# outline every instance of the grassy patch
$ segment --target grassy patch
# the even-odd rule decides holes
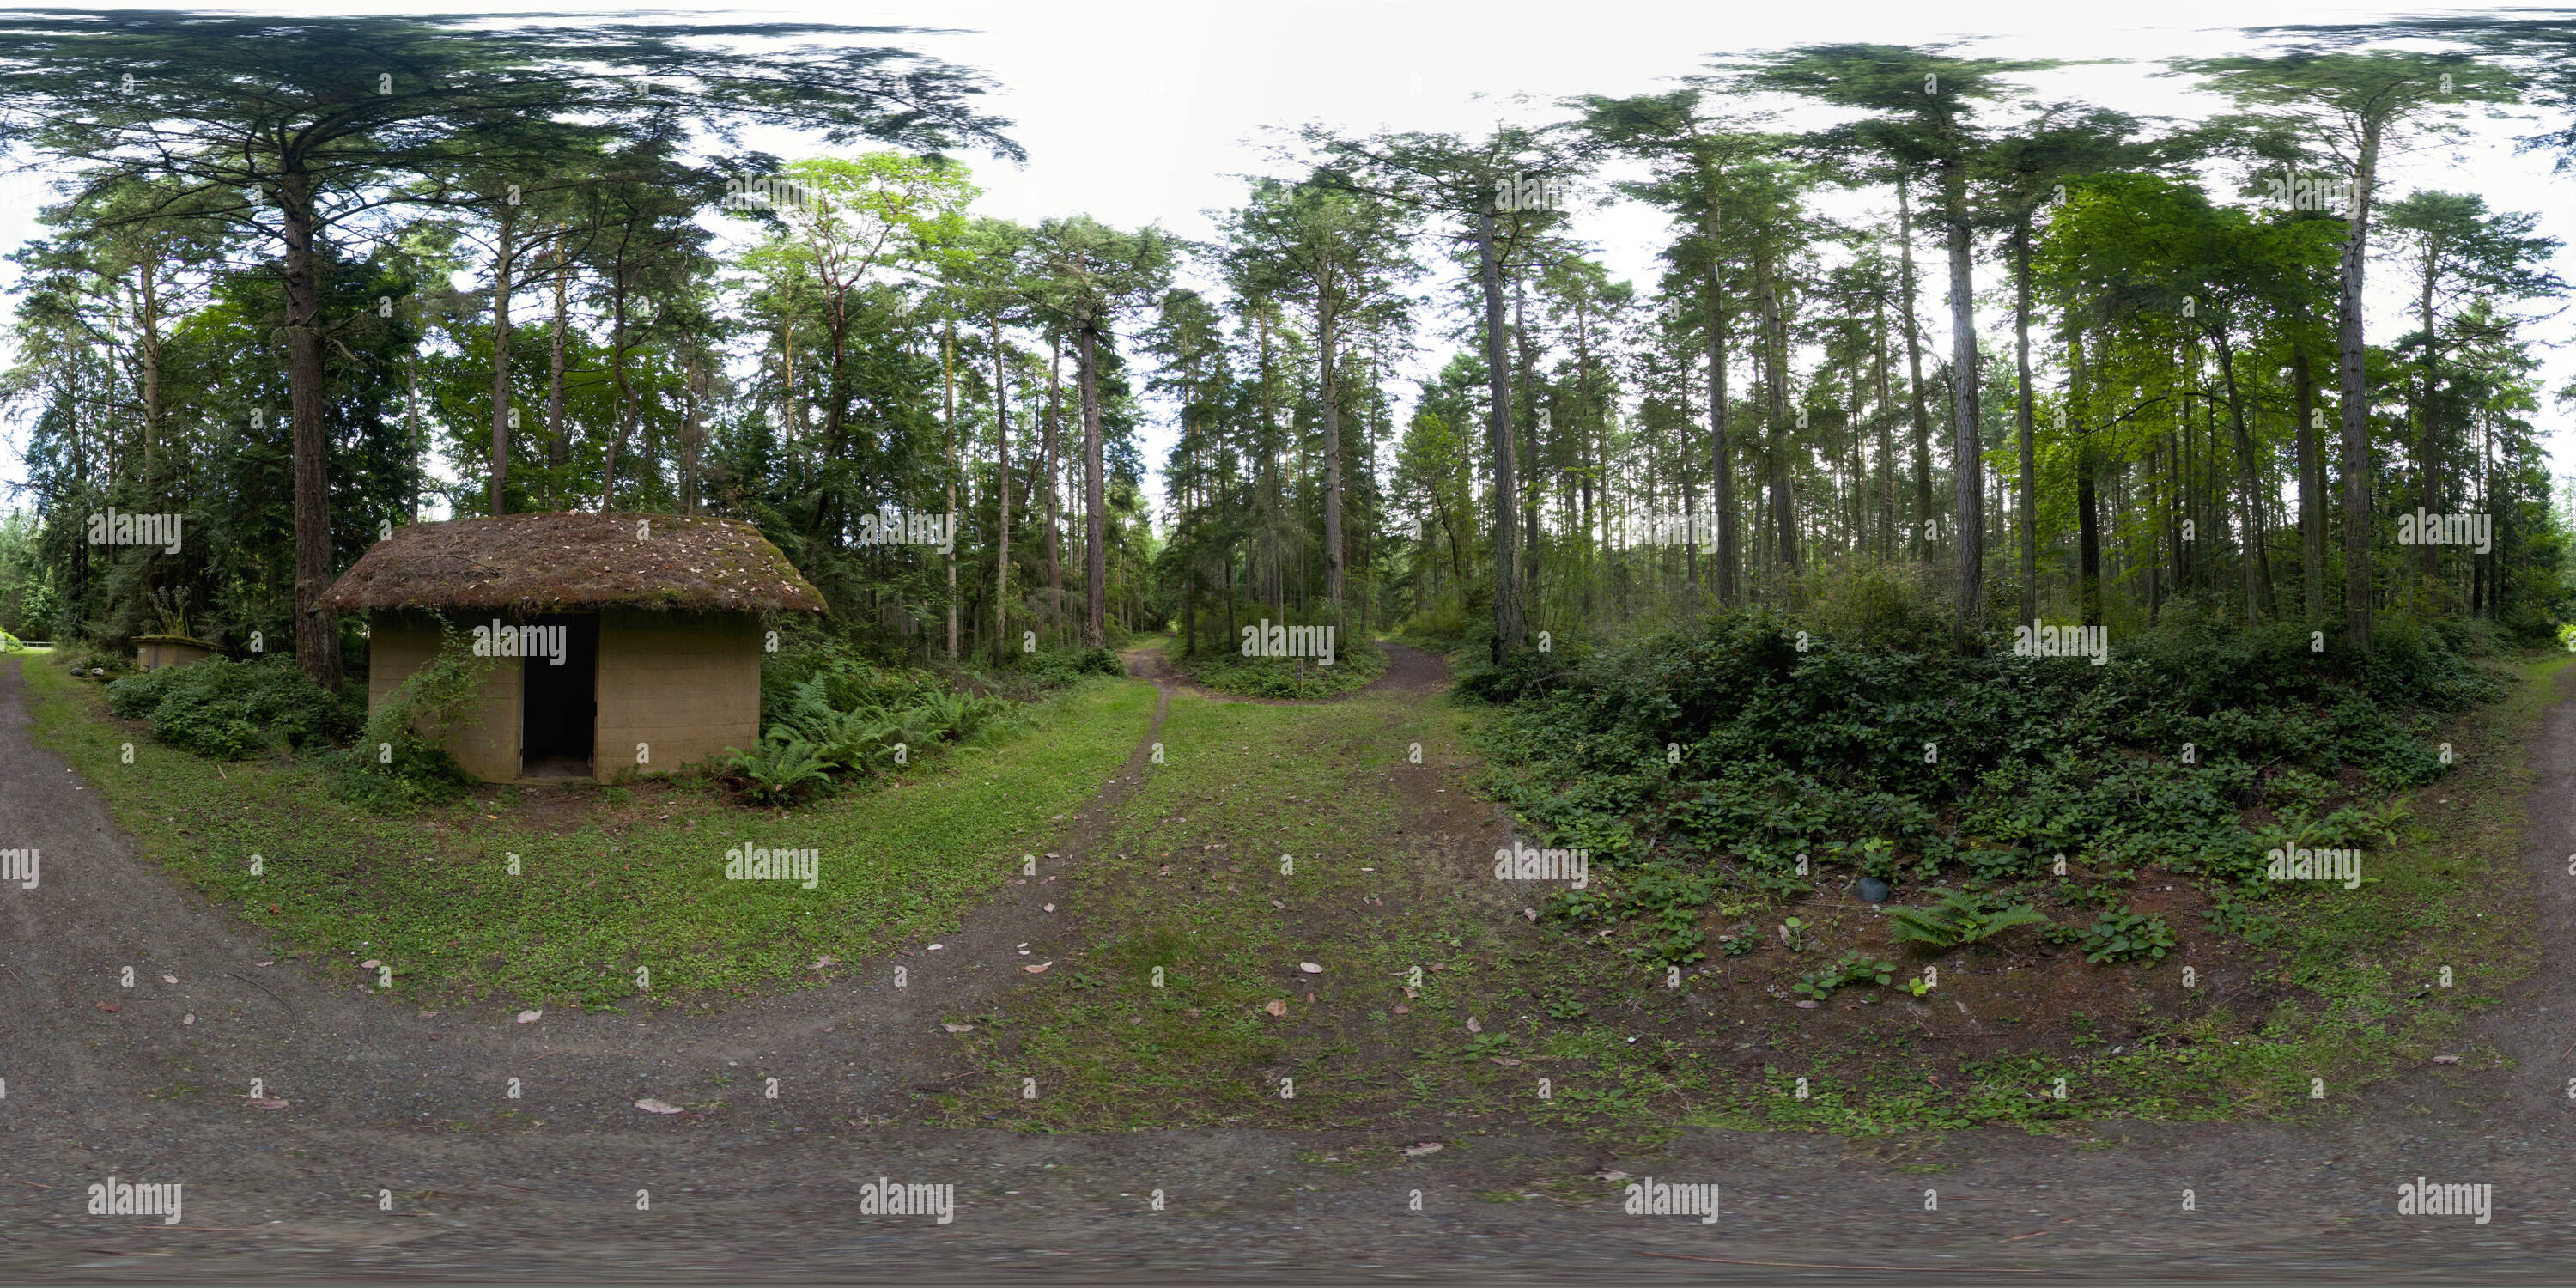
[[[637,968],[649,968],[652,998],[818,977],[811,964],[826,954],[853,964],[905,938],[955,927],[963,910],[984,898],[1112,775],[1142,736],[1155,699],[1151,686],[1098,679],[1033,708],[1035,731],[992,749],[963,749],[924,770],[790,813],[746,812],[691,780],[550,789],[491,787],[411,817],[389,818],[326,797],[315,765],[276,759],[221,766],[162,745],[106,713],[95,688],[47,666],[22,666],[38,737],[100,791],[149,856],[211,899],[282,939],[325,972],[372,984],[362,958],[392,966],[396,992],[603,1006],[638,999]],[[726,850],[742,846],[818,851],[817,889],[789,881],[726,880]]]
[[[1384,674],[1390,661],[1386,652],[1374,642],[1352,634],[1337,635],[1339,646],[1333,665],[1326,668],[1313,659],[1246,657],[1220,639],[1193,655],[1181,652],[1177,641],[1165,641],[1172,665],[1211,689],[1257,697],[1299,699],[1327,697],[1364,687]]]

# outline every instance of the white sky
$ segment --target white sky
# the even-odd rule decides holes
[[[999,85],[983,106],[1016,122],[1011,133],[1031,154],[1025,167],[970,156],[985,196],[977,210],[1029,222],[1083,211],[1116,225],[1154,224],[1193,239],[1212,231],[1204,212],[1236,203],[1243,173],[1268,171],[1261,130],[1315,121],[1357,132],[1381,128],[1476,131],[1509,112],[1542,113],[1559,96],[1651,92],[1704,67],[1711,56],[1826,41],[1917,43],[1973,39],[1975,54],[2134,61],[2249,49],[2241,28],[2279,23],[2353,22],[2400,13],[2469,11],[2457,5],[2392,9],[2247,0],[2168,0],[2154,5],[1945,3],[1664,4],[1593,0],[1581,4],[1443,0],[1202,0],[1198,3],[839,0],[831,3],[653,12],[576,2],[552,7],[559,14],[633,14],[639,21],[815,21],[943,28],[890,41],[987,72]],[[2576,179],[2550,177],[2546,158],[2512,156],[2509,125],[2483,126],[2481,144],[2461,154],[2397,158],[2384,176],[2390,198],[2418,184],[2479,192],[2493,208],[2542,212],[2542,230],[2576,244],[2576,208],[2565,199]],[[2194,115],[2206,106],[2149,66],[2093,65],[2049,74],[2045,91],[2145,114]],[[1576,223],[1614,275],[1651,288],[1666,235],[1659,214],[1630,206],[1584,213]],[[2547,357],[2547,389],[2576,377],[2569,320],[2553,319],[2530,334],[2562,346]],[[2400,328],[2393,272],[2381,269],[2373,296],[2374,338]],[[544,22],[520,4],[416,5],[422,11]],[[2541,415],[2562,473],[2575,446],[2567,416],[2552,404]],[[285,14],[348,12],[336,2],[227,6],[222,11]],[[0,202],[0,247],[14,246],[32,230],[25,211]],[[1146,430],[1145,460],[1158,466],[1174,434],[1160,422]],[[22,479],[15,429],[0,452],[0,476]],[[789,140],[752,140],[784,156],[804,153]],[[2576,252],[2562,252],[2558,272],[2576,281]],[[1926,308],[1938,299],[1938,267],[1927,278]],[[1442,354],[1425,354],[1419,373],[1437,367]],[[160,8],[162,4],[109,4],[84,8]]]

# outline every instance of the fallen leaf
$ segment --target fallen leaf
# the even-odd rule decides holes
[[[1534,923],[1537,919],[1538,914],[1535,909],[1524,907],[1523,912],[1524,917]]]
[[[1404,1152],[1409,1156],[1419,1156],[1438,1152],[1446,1147],[1440,1142],[1422,1142],[1405,1147]]]
[[[1801,1000],[1795,1003],[1796,1007],[1800,1009],[1815,1009],[1819,1006],[1815,1000]]]
[[[1523,1061],[1514,1058],[1494,1057],[1492,1062],[1505,1067],[1518,1067]]]
[[[1044,973],[1052,965],[1051,961],[1021,967],[1027,973]]]
[[[1419,994],[1417,989],[1408,986],[1404,988],[1405,995],[1409,999],[1418,998]]]
[[[810,968],[818,970],[838,965],[840,961],[834,956],[826,954],[817,957]]]
[[[1041,910],[1047,913],[1052,913],[1055,909],[1055,905],[1051,904],[1044,904]]]
[[[121,1002],[100,1001],[94,1003],[94,1007],[103,1012],[113,1014],[121,1011]]]
[[[417,1018],[430,1018],[436,1016],[439,1012],[427,1010],[419,1011]]]
[[[1284,903],[1275,899],[1270,901],[1274,908],[1284,910]]]
[[[281,1098],[265,1097],[253,1097],[248,1099],[252,1107],[267,1110],[279,1110],[289,1107],[290,1102]]]
[[[1591,1174],[1596,1179],[1615,1182],[1628,1179],[1631,1174],[1615,1169],[1607,1169]]]
[[[176,976],[166,974],[161,977],[164,983],[170,985],[176,985],[179,981]]]
[[[1311,962],[1300,962],[1300,970],[1308,974],[1322,973],[1324,968],[1319,964]]]
[[[2456,1064],[2461,1062],[2462,1057],[2457,1055],[2446,1055],[2432,1056],[2433,1062],[2439,1064]]]
[[[2006,1242],[2011,1242],[2039,1236],[2048,1232],[2043,1230],[2009,1237],[1999,1241]]]
[[[192,1014],[188,1014],[183,1019],[183,1026],[194,1024],[196,1017]]]
[[[522,1024],[537,1021],[543,1014],[542,1009],[521,1010],[516,1017],[516,1022]]]
[[[1472,1033],[1482,1033],[1482,1027],[1475,1017],[1471,1016],[1466,1019],[1465,1028]]]
[[[1393,1006],[1393,1013],[1398,1014],[1409,1014],[1411,1009],[1407,1006],[1400,1003]]]
[[[976,1025],[948,1022],[943,1024],[943,1028],[950,1033],[964,1033],[973,1031]]]
[[[361,969],[375,969],[381,966],[381,962],[375,959],[371,959],[360,963]]]
[[[1285,1015],[1288,1006],[1284,999],[1274,999],[1265,1004],[1264,1008],[1267,1013],[1275,1017],[1280,1017]]]
[[[664,1115],[678,1114],[684,1112],[680,1107],[674,1106],[656,1098],[645,1098],[634,1101],[634,1107],[645,1112]]]

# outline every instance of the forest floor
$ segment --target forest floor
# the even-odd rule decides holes
[[[2009,958],[1962,957],[1927,1000],[1839,995],[1813,1009],[1736,982],[1787,964],[1720,958],[1675,988],[1529,917],[1544,886],[1492,879],[1491,854],[1516,840],[1497,809],[1470,791],[1465,712],[1435,698],[1446,668],[1408,648],[1367,688],[1325,704],[1210,697],[1158,669],[1152,648],[1129,655],[1151,684],[1110,685],[1131,749],[1090,803],[978,843],[993,893],[951,929],[912,935],[806,989],[689,992],[676,1004],[550,1010],[526,1023],[497,999],[388,997],[190,891],[98,789],[112,771],[9,661],[0,666],[0,846],[42,849],[39,887],[0,889],[0,1188],[0,1273],[111,1279],[398,1273],[418,1277],[1103,1276],[1177,1270],[1213,1277],[1556,1279],[1569,1275],[1896,1278],[1927,1272],[2300,1278],[2557,1276],[2567,1258],[2575,1018],[2575,713],[2564,670],[2533,668],[2521,696],[2463,734],[2467,771],[2417,795],[2417,845],[2477,866],[2481,895],[2454,944],[2432,946],[2496,1003],[2440,1051],[2393,1042],[2342,1052],[2323,1102],[2308,1101],[2306,1063],[2226,1086],[2260,1122],[2142,1122],[2135,1100],[2053,1096],[1930,1037],[2033,1014]],[[2027,1111],[2012,1129],[1925,1129],[1926,1108],[1872,1111],[1921,1068],[1987,1081]],[[87,1216],[83,1187],[109,1179],[185,1182],[186,1219]],[[1722,1185],[1720,1222],[1621,1214],[1629,1176]],[[955,1185],[956,1221],[857,1215],[858,1186],[880,1178]],[[2152,982],[2103,970],[2100,1045],[2162,1027],[2124,1004],[2191,1005]],[[2395,1216],[2398,1183],[2492,1183],[2493,1219]],[[2244,964],[2211,960],[2208,997],[2277,1002]],[[1896,1014],[1925,1036],[1877,1050]],[[185,821],[207,828],[224,801],[206,798]],[[1025,843],[1040,875],[1007,869]]]

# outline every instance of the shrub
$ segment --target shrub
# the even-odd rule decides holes
[[[1815,971],[1805,973],[1791,990],[1822,1001],[1838,988],[1855,983],[1873,983],[1880,986],[1889,985],[1895,968],[1890,962],[1876,960],[1857,950],[1846,950],[1839,960]]]
[[[372,713],[355,745],[333,759],[327,776],[332,795],[386,812],[399,812],[448,801],[466,793],[475,782],[443,747],[444,738],[464,713],[496,659],[474,657],[466,637],[452,631],[441,631],[447,642],[440,652],[397,686]]]
[[[167,667],[115,680],[107,688],[108,706],[117,715],[146,722],[156,739],[196,755],[225,760],[239,760],[279,746],[302,748],[338,741],[355,732],[361,717],[343,700],[318,686],[288,659],[282,657],[243,663],[213,657],[187,666]]]

